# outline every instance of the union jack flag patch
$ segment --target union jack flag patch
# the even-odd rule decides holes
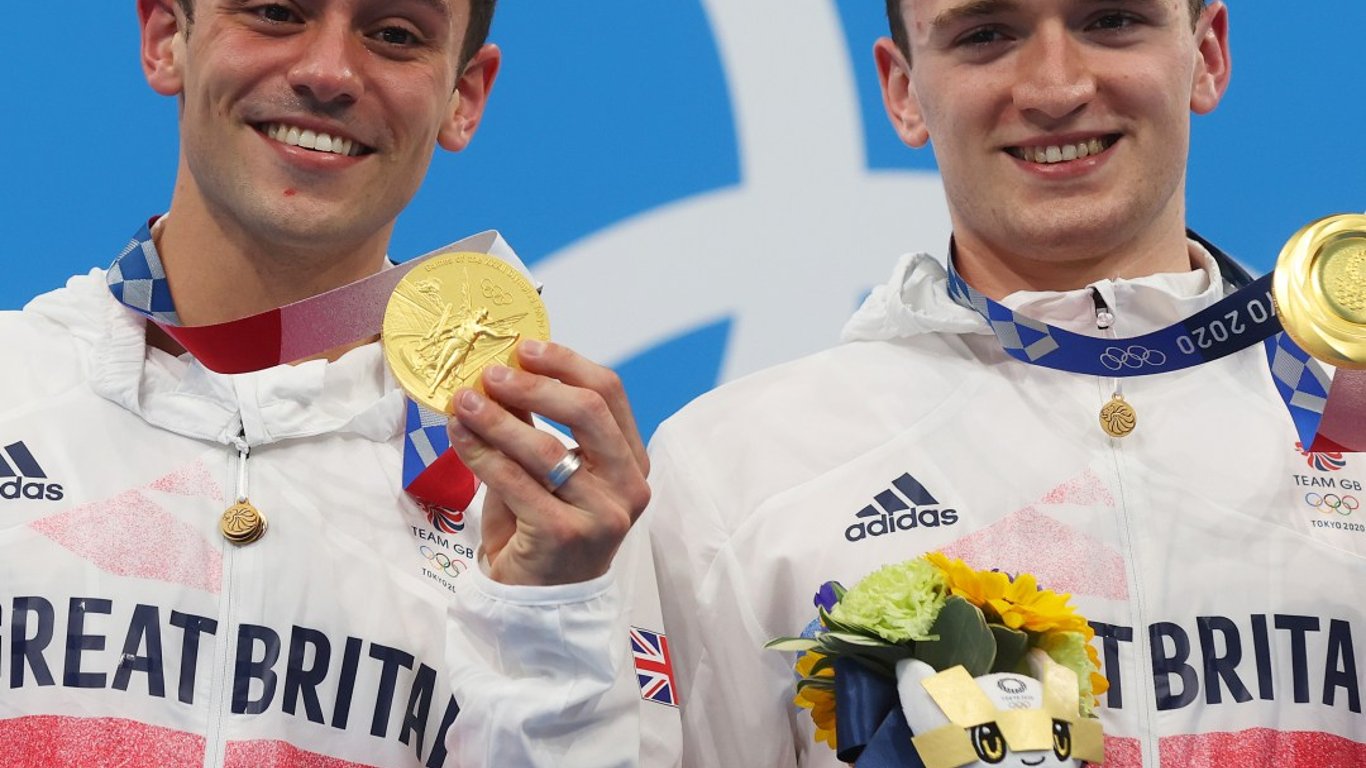
[[[678,699],[675,692],[674,673],[665,634],[631,626],[630,639],[638,681],[640,686],[642,699],[674,707],[678,707]]]

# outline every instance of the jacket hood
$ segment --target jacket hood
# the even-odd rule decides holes
[[[1187,242],[1194,268],[1189,272],[1156,274],[1132,279],[1106,279],[1072,291],[1018,291],[1003,298],[1002,304],[1030,318],[1078,333],[1099,336],[1103,333],[1096,328],[1094,295],[1097,291],[1115,315],[1114,334],[1119,337],[1135,336],[1168,326],[1215,303],[1225,295],[1226,287],[1215,258],[1202,246],[1193,240]],[[969,334],[992,334],[990,326],[975,310],[958,304],[948,294],[946,269],[941,261],[924,253],[901,256],[889,281],[874,288],[842,330],[842,341],[890,340],[930,333]]]
[[[93,270],[90,274],[73,277],[64,288],[35,298],[25,309],[54,323],[78,344],[94,392],[155,426],[187,437],[230,443],[243,438],[252,446],[332,432],[351,433],[370,440],[386,440],[401,433],[404,410],[403,397],[385,368],[379,344],[362,345],[333,362],[319,360],[243,374],[219,374],[208,370],[187,354],[175,356],[146,344],[146,319],[122,306],[107,289],[104,270]]]

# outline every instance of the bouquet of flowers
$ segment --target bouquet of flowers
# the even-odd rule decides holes
[[[1041,588],[1032,575],[977,570],[937,552],[882,568],[847,589],[837,582],[826,582],[816,596],[817,618],[800,637],[779,637],[765,646],[779,651],[798,651],[796,704],[810,711],[818,740],[828,744],[846,762],[858,761],[881,722],[846,740],[846,709],[865,711],[870,698],[900,695],[901,711],[888,713],[892,726],[914,732],[918,761],[929,768],[973,765],[972,752],[945,748],[953,729],[963,730],[984,764],[1000,762],[990,743],[983,754],[983,736],[995,735],[996,747],[1013,752],[1043,749],[1050,742],[1058,759],[1101,760],[1101,737],[1098,722],[1092,717],[1097,695],[1108,689],[1092,642],[1094,631],[1069,603],[1070,596]],[[1030,683],[1038,715],[1018,714],[1029,706],[1023,699],[988,701],[997,691],[1022,691]],[[916,765],[915,759],[887,762],[868,761],[870,765]],[[928,705],[932,729],[924,722]],[[1050,734],[1037,732],[1045,722]]]

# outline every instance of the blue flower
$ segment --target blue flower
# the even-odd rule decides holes
[[[813,599],[813,604],[819,608],[824,608],[828,613],[836,605],[839,599],[838,593],[844,591],[842,585],[834,581],[826,581],[819,589]]]

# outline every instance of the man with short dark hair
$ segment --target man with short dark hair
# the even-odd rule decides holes
[[[1106,689],[1095,702],[1106,733],[1106,766],[1357,765],[1366,760],[1360,665],[1366,608],[1341,588],[1366,578],[1366,529],[1350,520],[1366,471],[1361,460],[1300,439],[1289,413],[1323,400],[1325,375],[1280,343],[1227,348],[1222,359],[1171,371],[1186,347],[1212,349],[1271,316],[1270,296],[1241,294],[1221,304],[1248,275],[1186,227],[1185,180],[1191,116],[1215,109],[1229,80],[1228,10],[1177,0],[903,0],[888,6],[898,40],[878,40],[875,55],[888,117],[904,144],[934,147],[954,228],[943,257],[907,256],[846,325],[842,346],[735,382],[697,400],[659,428],[653,440],[651,527],[683,704],[686,765],[837,766],[833,700],[796,695],[793,655],[762,649],[766,640],[801,634],[817,616],[813,598],[827,580],[850,586],[879,567],[938,549],[979,569],[1034,574],[1042,586],[1068,594],[1091,623]],[[981,749],[940,765],[999,762],[1002,754]]]
[[[677,710],[642,700],[631,647],[661,641],[648,548],[631,527],[648,499],[647,459],[615,374],[554,343],[526,339],[508,363],[478,370],[469,354],[484,333],[511,338],[487,313],[513,299],[487,277],[450,296],[435,290],[433,337],[465,381],[446,415],[408,403],[382,359],[375,312],[410,265],[390,265],[385,253],[396,218],[423,180],[435,147],[460,152],[478,128],[502,55],[486,42],[493,0],[139,0],[142,67],[153,90],[179,100],[180,160],[169,212],[142,226],[108,271],[94,271],[0,319],[6,351],[30,363],[0,377],[0,664],[0,764],[24,766],[583,766],[673,765],[677,747]],[[463,242],[495,276],[526,271],[504,242],[489,233]],[[570,428],[575,444],[529,416],[538,413]],[[456,369],[437,360],[438,383]]]

